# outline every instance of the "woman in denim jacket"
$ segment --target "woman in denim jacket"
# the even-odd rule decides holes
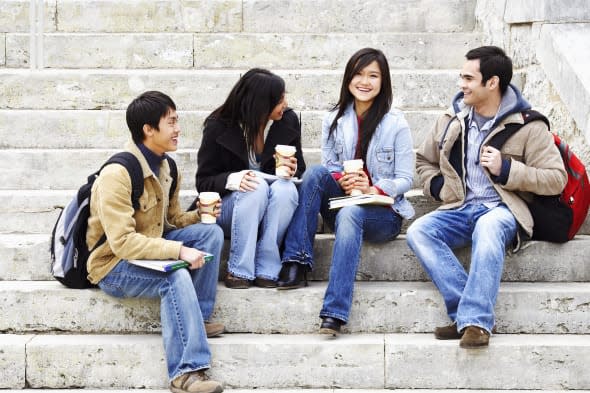
[[[409,127],[402,113],[391,109],[392,92],[389,68],[386,58],[380,50],[365,48],[355,53],[348,61],[343,78],[339,102],[324,118],[322,134],[322,165],[313,166],[305,172],[300,190],[299,203],[287,232],[278,285],[278,289],[288,289],[306,286],[306,274],[313,266],[313,245],[319,212],[327,224],[335,230],[335,239],[328,285],[320,315],[321,320],[320,333],[334,335],[340,333],[340,327],[348,322],[353,293],[353,288],[363,240],[381,242],[393,240],[400,232],[403,218],[411,218],[415,211],[403,195],[411,188],[414,166],[413,145]],[[347,206],[337,210],[328,210],[329,198],[350,195],[354,189],[366,194],[377,194],[388,195],[394,198],[392,206],[360,205]],[[362,172],[355,174],[343,174],[343,161],[361,158],[365,164]]]

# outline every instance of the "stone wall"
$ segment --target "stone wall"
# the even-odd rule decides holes
[[[590,164],[590,107],[585,99],[576,98],[581,95],[590,97],[589,86],[584,88],[584,83],[573,76],[574,81],[563,80],[564,68],[589,65],[578,56],[587,56],[588,46],[585,51],[570,45],[552,44],[561,47],[555,50],[575,53],[576,59],[569,61],[576,64],[562,64],[565,60],[560,56],[548,52],[549,38],[553,36],[553,32],[547,32],[554,26],[567,26],[574,24],[578,36],[584,34],[584,26],[590,26],[590,3],[586,0],[479,0],[476,9],[477,28],[486,35],[487,43],[503,47],[513,60],[516,72],[522,74],[523,94],[535,108],[548,116],[553,126],[553,130],[565,138],[575,151],[586,164]],[[571,91],[575,88],[583,91],[574,95]],[[589,38],[580,41],[590,42]],[[577,73],[573,69],[570,74]]]

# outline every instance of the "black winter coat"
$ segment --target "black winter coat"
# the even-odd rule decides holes
[[[216,191],[222,196],[232,191],[225,189],[228,176],[232,173],[241,171],[249,168],[248,156],[245,138],[242,129],[236,125],[229,125],[219,120],[211,119],[205,124],[201,145],[198,151],[197,161],[198,167],[196,173],[196,187],[199,192],[208,191]],[[295,176],[300,178],[306,168],[301,149],[301,129],[297,114],[289,107],[284,113],[282,119],[278,121],[274,121],[269,130],[261,156],[261,171],[275,175],[274,147],[278,144],[296,146],[297,170]]]

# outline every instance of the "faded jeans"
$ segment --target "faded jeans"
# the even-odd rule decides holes
[[[264,179],[258,178],[260,182],[255,190],[246,192],[235,191],[223,197],[222,213],[216,222],[223,228],[226,237],[230,237],[230,250],[228,262],[228,270],[236,277],[249,280],[253,280],[257,277],[276,281],[281,268],[280,249],[288,226],[298,203],[298,190],[292,181],[280,179],[274,181],[270,186]]]
[[[300,187],[300,203],[296,210],[286,235],[283,262],[295,261],[313,267],[313,244],[317,227],[318,213],[320,213],[327,224],[336,230],[328,286],[326,290],[320,317],[334,317],[347,323],[352,303],[355,276],[360,260],[363,239],[374,243],[392,240],[400,233],[402,218],[389,207],[377,206],[349,206],[336,210],[328,210],[329,198],[344,195],[342,189],[325,167],[317,165],[308,169],[303,176],[303,182]]]
[[[160,315],[168,375],[170,380],[188,372],[210,368],[210,360],[211,356],[207,340],[204,324],[212,314],[214,308],[219,270],[219,258],[223,242],[223,233],[219,226],[199,223],[168,232],[164,237],[170,240],[181,241],[184,246],[191,247],[214,254],[214,259],[197,270],[181,269],[165,273],[133,265],[122,260],[97,284],[106,293],[117,298],[160,298]]]
[[[457,324],[458,332],[469,326],[477,326],[491,332],[495,323],[494,310],[501,279],[506,248],[515,238],[517,230],[516,220],[504,203],[490,209],[481,204],[467,204],[457,209],[449,210],[437,210],[419,218],[409,228],[407,234],[408,245],[414,252],[444,299],[449,318]],[[468,274],[452,250],[464,247],[471,244],[471,262]]]

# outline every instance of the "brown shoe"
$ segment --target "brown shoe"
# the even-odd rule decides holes
[[[223,392],[223,388],[222,384],[214,380],[210,380],[203,370],[191,372],[179,376],[172,381],[170,385],[170,390],[174,393],[219,393]]]
[[[451,340],[460,339],[463,335],[463,333],[458,331],[456,322],[449,325],[440,327],[436,327],[434,333],[436,339],[443,340]]]
[[[463,331],[463,336],[460,341],[460,348],[476,348],[481,347],[488,346],[489,342],[490,333],[483,329],[477,326],[467,326]]]
[[[251,285],[251,281],[246,279],[235,277],[232,273],[228,272],[224,280],[225,284],[227,288],[238,289],[245,289],[249,288]]]
[[[277,281],[263,278],[259,277],[257,277],[254,281],[253,285],[258,287],[265,288],[276,288],[277,286]]]
[[[206,334],[208,338],[219,336],[225,332],[225,328],[223,324],[222,323],[206,322],[204,324],[205,326]]]

